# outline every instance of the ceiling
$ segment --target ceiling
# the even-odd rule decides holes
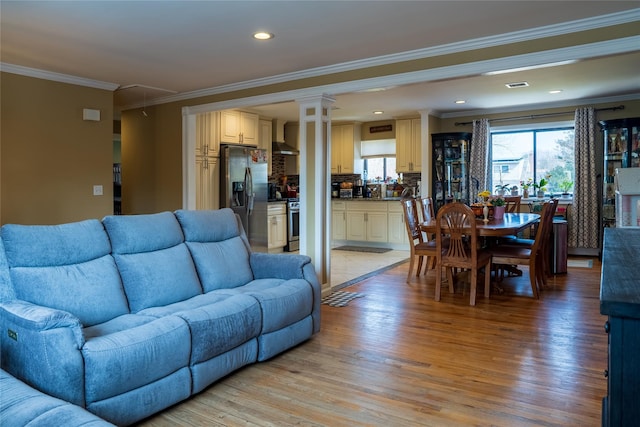
[[[0,55],[3,71],[60,73],[86,83],[101,82],[114,91],[115,111],[240,87],[321,75],[329,71],[363,68],[373,63],[399,62],[422,52],[464,45],[470,41],[503,39],[547,28],[560,28],[560,24],[607,15],[640,20],[638,1],[217,1],[2,1],[0,20]],[[491,76],[482,75],[476,68],[442,77],[415,76],[380,87],[381,81],[374,80],[355,86],[333,87],[330,94],[336,99],[332,119],[369,121],[404,116],[425,109],[441,115],[454,115],[477,110],[514,111],[520,106],[575,105],[575,101],[634,96],[640,98],[640,47],[639,43],[620,52],[595,51],[581,54],[581,60],[573,64]],[[296,102],[279,102],[254,107],[260,114],[295,121],[298,114]],[[258,29],[275,34],[272,40],[260,42],[250,37]],[[507,90],[505,83],[527,81],[529,87]],[[523,65],[541,59],[523,58]],[[384,110],[384,115],[373,115],[373,110]],[[548,94],[553,88],[563,91],[554,95]],[[454,104],[459,99],[465,99],[467,104]]]

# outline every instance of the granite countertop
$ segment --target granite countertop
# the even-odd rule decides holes
[[[383,198],[332,198],[332,201],[399,201],[403,199],[400,197],[385,197]]]

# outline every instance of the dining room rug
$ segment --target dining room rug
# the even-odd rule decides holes
[[[335,291],[330,295],[322,299],[322,304],[328,305],[332,307],[344,307],[348,305],[351,300],[362,297],[366,295],[362,293],[353,292],[341,291]]]
[[[589,259],[590,260],[576,259],[568,259],[567,262],[567,267],[578,268],[593,268],[593,260]]]
[[[391,248],[366,247],[358,246],[351,246],[347,245],[345,246],[341,246],[334,248],[334,250],[351,251],[355,252],[378,253],[384,253],[388,252],[392,250]]]

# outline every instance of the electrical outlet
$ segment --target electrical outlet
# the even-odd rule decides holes
[[[103,195],[103,186],[101,185],[94,185],[93,188],[93,195],[95,196],[99,196]]]

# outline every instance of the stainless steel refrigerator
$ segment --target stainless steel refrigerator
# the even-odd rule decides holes
[[[220,208],[230,208],[239,215],[253,251],[266,252],[268,246],[267,203],[268,196],[267,171],[268,162],[267,151],[251,147],[224,145],[220,147],[221,170]]]

